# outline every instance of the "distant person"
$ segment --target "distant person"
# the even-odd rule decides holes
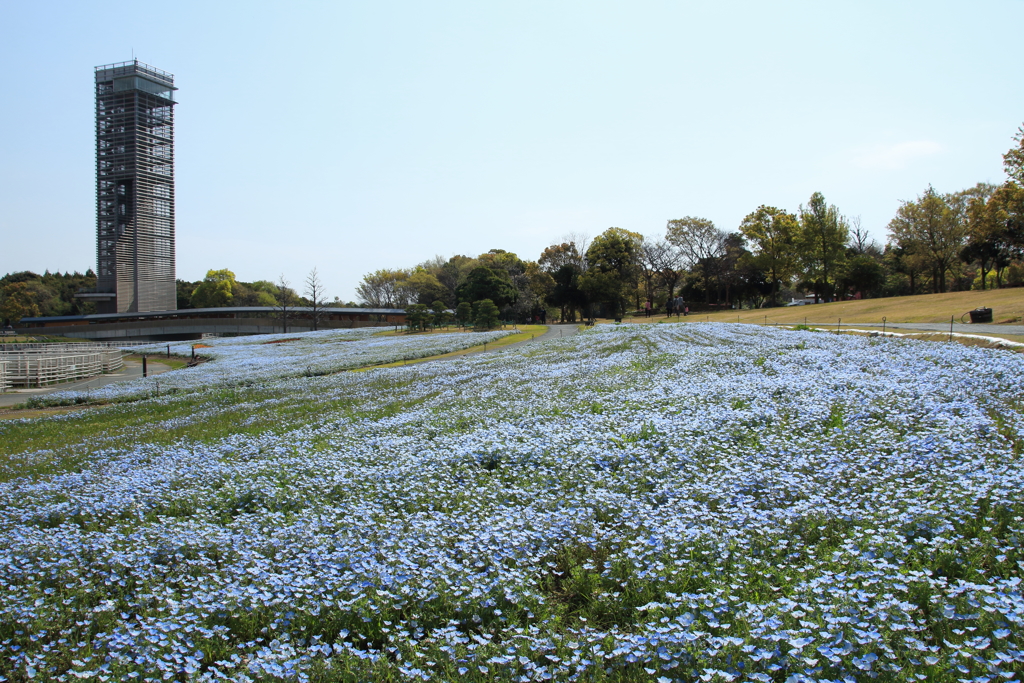
[[[644,309],[645,317],[650,317],[652,304],[650,300],[646,300],[644,303]]]

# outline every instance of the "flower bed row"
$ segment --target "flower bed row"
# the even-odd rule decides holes
[[[1015,680],[1024,661],[1020,578],[1024,479],[1024,407],[1020,402],[1024,357],[1010,353],[939,344],[716,324],[605,327],[520,351],[354,374],[276,379],[272,395],[247,397],[246,412],[282,414],[280,428],[210,440],[186,437],[172,444],[111,448],[101,435],[74,446],[93,450],[92,463],[62,474],[0,484],[1,670],[9,677],[178,680],[705,681]]]
[[[108,385],[99,389],[55,393],[35,400],[39,405],[58,405],[93,400],[117,400],[153,396],[161,393],[190,392],[215,387],[257,385],[287,377],[325,375],[351,369],[416,359],[458,351],[492,341],[512,333],[504,330],[476,333],[433,334],[418,336],[379,336],[380,328],[356,328],[297,334],[279,334],[203,340],[198,353],[215,361],[175,372],[129,382]],[[171,354],[189,357],[193,350],[194,341],[131,348],[134,353],[160,355],[170,350]]]

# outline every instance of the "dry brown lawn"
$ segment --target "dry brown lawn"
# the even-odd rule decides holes
[[[1024,319],[1024,287],[996,290],[959,292],[837,302],[824,304],[763,309],[691,314],[686,320],[706,320],[722,322],[769,323],[790,323],[834,324],[841,318],[843,324],[852,323],[882,322],[884,316],[888,323],[912,322],[949,323],[951,315],[959,323],[962,315],[973,309],[984,306],[993,308],[993,323],[1021,324]],[[635,321],[664,319],[660,316],[648,319],[636,318]],[[983,332],[985,325],[978,325],[979,334]]]

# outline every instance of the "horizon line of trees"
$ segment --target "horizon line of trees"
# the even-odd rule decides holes
[[[939,194],[930,185],[917,199],[904,201],[887,227],[888,241],[883,247],[872,240],[858,217],[849,218],[817,191],[794,212],[763,204],[743,218],[736,231],[725,231],[706,218],[691,216],[667,221],[665,235],[652,238],[613,226],[593,239],[572,234],[544,249],[535,262],[498,248],[474,257],[459,255],[446,259],[438,255],[411,268],[381,269],[365,275],[356,292],[361,305],[394,308],[441,303],[450,308],[487,298],[499,306],[504,319],[525,320],[551,308],[564,320],[575,320],[577,315],[618,317],[630,310],[643,310],[647,301],[657,310],[680,294],[694,310],[783,305],[784,299],[811,294],[815,301],[1024,286],[1024,125],[1013,139],[1016,144],[1003,157],[1008,179],[1001,187],[983,183],[958,192]]]
[[[176,282],[178,309],[230,306],[270,306],[281,310],[286,322],[289,308],[306,305],[316,312],[325,307],[407,308],[414,303],[435,310],[439,304],[451,309],[489,299],[505,320],[526,321],[556,311],[562,320],[573,321],[578,316],[620,317],[630,310],[643,310],[647,301],[655,310],[681,295],[694,310],[782,305],[785,299],[808,293],[817,301],[1024,286],[1024,125],[1013,138],[1016,144],[1002,157],[1008,179],[1000,186],[984,183],[944,195],[929,185],[920,196],[903,202],[887,227],[888,239],[883,248],[871,239],[857,217],[847,218],[818,191],[794,212],[763,204],[743,218],[736,231],[725,231],[706,218],[690,216],[667,221],[665,235],[652,238],[613,226],[594,238],[572,233],[544,249],[535,262],[498,248],[476,256],[433,257],[411,268],[381,269],[365,275],[356,290],[359,302],[328,301],[314,267],[301,297],[285,280],[240,282],[229,269],[210,270],[201,282]],[[83,274],[17,272],[0,277],[0,317],[7,323],[26,317],[95,313],[95,305],[73,298],[76,291],[96,287],[92,269]]]
[[[295,307],[311,308],[312,312],[302,312],[307,320],[312,313],[315,326],[322,317],[322,309],[330,307],[359,307],[356,302],[344,302],[336,297],[332,302],[326,300],[324,287],[315,266],[304,281],[305,288],[301,296],[282,275],[277,282],[266,281],[242,282],[237,280],[230,269],[209,270],[203,280],[193,282],[176,280],[177,310],[200,308],[255,306],[272,307],[287,320]],[[0,277],[0,322],[7,324],[16,323],[23,318],[95,314],[96,304],[73,297],[78,291],[95,289],[97,282],[94,272],[90,269],[84,273],[51,273],[47,270],[42,276],[29,270],[10,273]]]

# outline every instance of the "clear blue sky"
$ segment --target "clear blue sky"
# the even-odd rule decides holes
[[[1024,117],[1019,31],[1024,22],[1024,0],[964,2],[479,2],[223,2],[123,3],[39,0],[29,3],[5,2],[0,21],[0,272],[95,269],[94,134],[93,66],[136,58],[173,73],[180,88],[176,113],[177,273],[180,279],[199,280],[209,268],[231,268],[241,280],[288,278],[296,288],[316,265],[330,295],[349,300],[363,274],[378,268],[409,266],[433,256],[506,249],[530,260],[568,232],[596,234],[611,226],[662,237],[667,219],[703,215],[729,231],[762,202],[794,211],[817,190],[881,241],[901,199],[913,199],[930,184],[942,193],[1004,178],[1001,161]]]

